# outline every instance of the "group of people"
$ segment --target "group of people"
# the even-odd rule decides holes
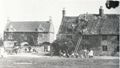
[[[19,51],[20,47],[13,47],[12,50],[10,50],[6,51],[3,45],[1,48],[0,46],[0,57],[2,57],[2,58],[7,56],[9,54],[17,54]],[[36,53],[38,52],[34,49],[30,47],[26,47],[28,48],[25,48],[25,52],[28,53],[32,53],[30,52],[35,53]]]
[[[92,49],[89,50],[85,49],[83,50],[82,51],[81,57],[84,58],[92,58],[94,55],[94,53]]]
[[[79,52],[81,53],[75,52],[74,51],[70,54],[66,54],[66,52],[60,52],[60,56],[67,57],[72,57],[79,58],[77,57],[84,58],[92,58],[94,55],[94,53],[92,49],[90,50],[84,49],[80,51]]]
[[[26,49],[25,47],[25,53],[38,53],[37,50],[31,47],[27,47]]]

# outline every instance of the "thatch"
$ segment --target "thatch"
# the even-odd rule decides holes
[[[6,27],[4,31],[7,32],[11,32],[10,30],[10,29],[14,29],[12,32],[53,32],[54,31],[49,29],[51,29],[51,23],[48,21],[13,21],[9,22],[6,26]],[[53,26],[52,25],[52,27],[53,27]]]
[[[72,17],[66,16],[62,19],[62,23],[59,30],[59,34],[69,33],[80,32],[81,32],[86,35],[99,34],[119,34],[119,19],[120,15],[112,14],[105,14],[102,16],[100,16],[96,14],[82,14],[76,17]],[[73,28],[72,24],[76,25],[75,26],[75,28]]]

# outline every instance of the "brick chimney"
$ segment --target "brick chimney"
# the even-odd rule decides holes
[[[63,18],[65,15],[65,11],[66,13],[65,8],[63,8],[62,13]]]
[[[104,10],[102,6],[100,6],[99,11],[99,15],[102,16],[103,16],[104,12]]]

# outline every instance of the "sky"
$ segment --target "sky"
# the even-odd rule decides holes
[[[52,18],[52,22],[54,26],[55,34],[57,34],[59,27],[61,23],[62,14],[62,10],[64,7],[66,11],[66,15],[69,16],[78,16],[79,14],[83,14],[87,12],[91,14],[98,14],[99,8],[101,6],[103,6],[104,12],[106,14],[120,14],[120,5],[118,8],[114,9],[112,9],[108,10],[105,6],[105,4],[106,0],[0,0],[0,28],[1,26],[0,31],[0,36],[3,36],[3,32],[5,28],[6,23],[8,23],[8,18],[10,22],[11,21],[45,21],[49,20],[50,15]],[[120,1],[120,0],[117,0],[119,1]]]

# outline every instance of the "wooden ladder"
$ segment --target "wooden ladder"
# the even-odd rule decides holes
[[[78,41],[74,51],[76,54],[77,52],[82,39],[82,36],[81,36]]]

